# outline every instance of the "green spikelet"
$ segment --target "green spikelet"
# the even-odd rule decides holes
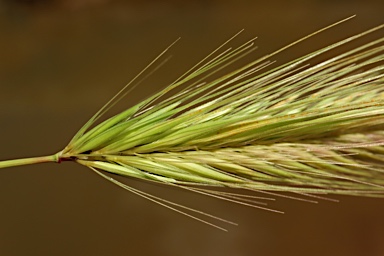
[[[384,40],[382,37],[311,66],[306,64],[314,58],[383,28],[383,25],[345,39],[275,68],[268,68],[272,63],[270,57],[338,23],[336,23],[295,42],[271,54],[254,61],[221,77],[216,77],[215,73],[253,51],[253,41],[234,49],[224,50],[220,48],[166,88],[133,107],[96,125],[96,121],[120,98],[124,96],[130,84],[83,126],[64,150],[53,156],[0,162],[0,168],[31,163],[68,160],[72,160],[89,167],[105,177],[100,171],[191,189],[188,185],[210,187],[224,187],[269,192],[291,192],[305,194],[337,194],[380,197],[384,195]],[[217,195],[215,191],[193,188],[195,192]],[[117,184],[144,197],[148,196],[111,179]],[[218,197],[229,199],[223,192]]]

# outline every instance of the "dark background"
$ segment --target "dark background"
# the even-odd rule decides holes
[[[115,111],[128,107],[171,82],[208,53],[242,28],[247,29],[236,41],[243,42],[254,36],[260,36],[256,42],[259,48],[250,58],[262,56],[318,29],[353,14],[358,14],[356,18],[295,47],[273,59],[281,63],[351,35],[383,23],[384,1],[186,1],[112,1],[102,0],[12,1],[0,1],[0,159],[5,159],[52,154],[62,149],[84,122],[160,52],[178,37],[183,38],[170,52],[173,58],[129,96]],[[99,177],[84,167],[68,162],[61,164],[49,164],[0,169],[0,255],[297,255],[384,256],[384,200],[335,196],[341,203],[322,201],[317,205],[280,198],[270,206],[283,210],[287,213],[281,215],[231,204],[186,192],[127,179],[122,180],[133,187],[239,222],[239,227],[230,227],[230,233],[222,232],[147,201],[117,187]],[[383,31],[378,31],[376,37],[383,36]]]

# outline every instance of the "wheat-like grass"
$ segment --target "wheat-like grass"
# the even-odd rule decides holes
[[[340,23],[338,22],[223,76],[216,78],[214,74],[254,50],[253,40],[233,49],[222,50],[225,44],[198,64],[169,86],[138,104],[96,125],[104,113],[109,109],[133,87],[131,82],[125,87],[84,125],[65,148],[53,156],[6,161],[0,162],[0,168],[42,162],[60,162],[64,160],[71,160],[88,167],[104,177],[132,192],[173,209],[172,203],[129,187],[107,176],[100,171],[171,185],[242,204],[251,205],[247,196],[208,189],[224,187],[257,191],[265,193],[290,192],[306,195],[339,194],[365,196],[383,196],[384,188],[384,46],[382,37],[309,67],[307,61],[383,28],[382,25],[348,38],[277,67],[267,69],[272,63],[269,59],[274,55],[322,31]]]

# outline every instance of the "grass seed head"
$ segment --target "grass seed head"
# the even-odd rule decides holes
[[[256,60],[239,69],[217,78],[213,74],[252,51],[253,41],[236,48],[226,50],[201,62],[175,82],[146,100],[90,129],[92,125],[109,106],[102,110],[85,125],[61,154],[59,158],[71,158],[84,165],[120,175],[161,182],[168,184],[193,185],[197,184],[221,187],[242,188],[256,190],[313,193],[327,193],[372,196],[382,195],[384,188],[383,157],[384,91],[384,38],[379,38],[312,66],[305,65],[311,60],[318,56],[382,28],[379,26],[326,47],[273,69],[265,70],[271,63],[266,60],[282,50]],[[177,89],[174,95],[168,96]]]
[[[0,168],[18,165],[67,160],[73,160],[87,167],[116,184],[136,194],[175,210],[170,202],[131,188],[108,177],[102,171],[178,187],[247,205],[245,196],[207,189],[224,187],[257,191],[265,193],[290,192],[306,195],[312,194],[336,194],[366,196],[384,196],[384,38],[382,37],[332,57],[314,65],[307,65],[310,60],[383,28],[383,25],[350,37],[274,68],[270,57],[322,31],[338,24],[339,22],[314,33],[225,75],[217,78],[216,73],[254,50],[253,40],[235,48],[224,49],[230,40],[167,87],[138,104],[96,125],[97,121],[134,86],[134,80],[125,87],[81,128],[64,150],[52,156],[0,162]],[[167,48],[155,61],[169,49]]]

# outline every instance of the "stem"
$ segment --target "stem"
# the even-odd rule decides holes
[[[34,164],[41,163],[54,162],[58,162],[59,156],[58,158],[58,154],[54,154],[56,155],[45,156],[28,158],[18,159],[2,161],[0,161],[0,168],[4,168],[17,166],[24,165]]]

